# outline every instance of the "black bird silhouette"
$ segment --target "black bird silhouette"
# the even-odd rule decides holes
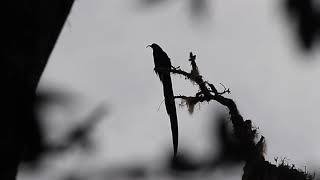
[[[169,71],[165,71],[171,69],[172,65],[171,64],[170,59],[166,53],[162,50],[160,46],[154,43],[153,44],[146,47],[151,47],[153,50],[153,54],[155,67],[154,69],[155,73],[159,76],[159,78],[163,85],[164,96],[165,100],[165,104],[167,112],[170,118],[171,127],[173,144],[174,151],[174,155],[175,157],[177,153],[178,143],[178,124],[177,119],[176,108],[174,99],[174,95],[172,85],[172,83]]]

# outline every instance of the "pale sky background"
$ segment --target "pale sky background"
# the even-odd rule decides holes
[[[47,163],[45,168],[36,178],[57,180],[59,172],[68,169],[85,169],[89,167],[112,166],[136,161],[157,166],[166,155],[168,151],[172,151],[170,125],[163,103],[158,112],[158,107],[163,99],[162,86],[158,78],[154,73],[152,51],[144,47],[149,44],[156,42],[165,50],[171,59],[173,65],[189,70],[188,54],[191,50],[196,54],[200,71],[206,80],[215,84],[220,88],[219,82],[231,89],[232,94],[227,96],[235,100],[244,118],[252,120],[266,138],[267,146],[266,158],[272,162],[274,157],[286,157],[299,168],[306,166],[311,168],[320,167],[320,146],[318,142],[320,121],[319,123],[320,86],[318,79],[320,75],[320,55],[317,51],[307,55],[298,50],[292,29],[282,10],[281,1],[277,0],[208,0],[208,13],[199,21],[200,17],[192,17],[190,11],[190,0],[172,0],[153,7],[141,6],[141,0],[77,0],[53,52],[41,80],[40,87],[52,87],[57,86],[80,96],[82,100],[72,109],[74,119],[84,116],[100,103],[106,103],[110,111],[103,121],[97,128],[94,135],[99,146],[98,151],[85,158],[80,158],[82,153],[76,152],[71,155],[57,158]],[[214,102],[201,104],[200,110],[196,110],[193,115],[189,115],[186,108],[178,108],[180,141],[179,148],[188,149],[197,158],[205,158],[210,149],[208,142],[208,126],[215,108],[222,107]],[[194,95],[197,88],[182,78],[174,77],[174,94]],[[240,179],[242,171],[240,169],[231,174],[223,174],[224,179]],[[19,178],[23,180],[36,179],[33,174],[24,174]],[[68,120],[59,117],[55,122],[62,125]]]

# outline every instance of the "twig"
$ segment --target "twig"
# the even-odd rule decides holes
[[[157,110],[158,112],[161,106],[165,100],[164,98],[159,105]]]

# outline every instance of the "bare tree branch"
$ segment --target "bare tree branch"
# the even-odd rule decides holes
[[[244,173],[241,180],[262,180],[285,179],[310,180],[314,178],[314,176],[300,170],[295,169],[294,165],[282,164],[277,166],[265,161],[264,155],[265,147],[265,137],[261,136],[257,139],[258,136],[257,129],[252,126],[251,120],[244,120],[238,110],[236,103],[231,99],[224,97],[223,95],[230,92],[230,90],[220,83],[224,90],[220,93],[213,84],[203,80],[196,63],[196,56],[190,51],[189,60],[191,63],[191,69],[190,73],[182,70],[180,68],[162,69],[158,69],[156,70],[170,72],[173,74],[181,75],[198,85],[199,91],[193,96],[183,96],[185,95],[174,96],[175,99],[180,99],[185,102],[191,114],[196,103],[215,101],[228,108],[233,128],[233,135],[239,144],[238,153],[239,158],[245,161]]]

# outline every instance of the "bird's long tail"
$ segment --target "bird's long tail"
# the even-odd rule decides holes
[[[170,73],[164,73],[159,76],[161,76],[160,79],[162,81],[163,85],[163,89],[165,100],[165,104],[167,112],[170,118],[171,127],[173,144],[174,152],[174,156],[176,156],[178,147],[178,126],[176,109],[172,84]]]

